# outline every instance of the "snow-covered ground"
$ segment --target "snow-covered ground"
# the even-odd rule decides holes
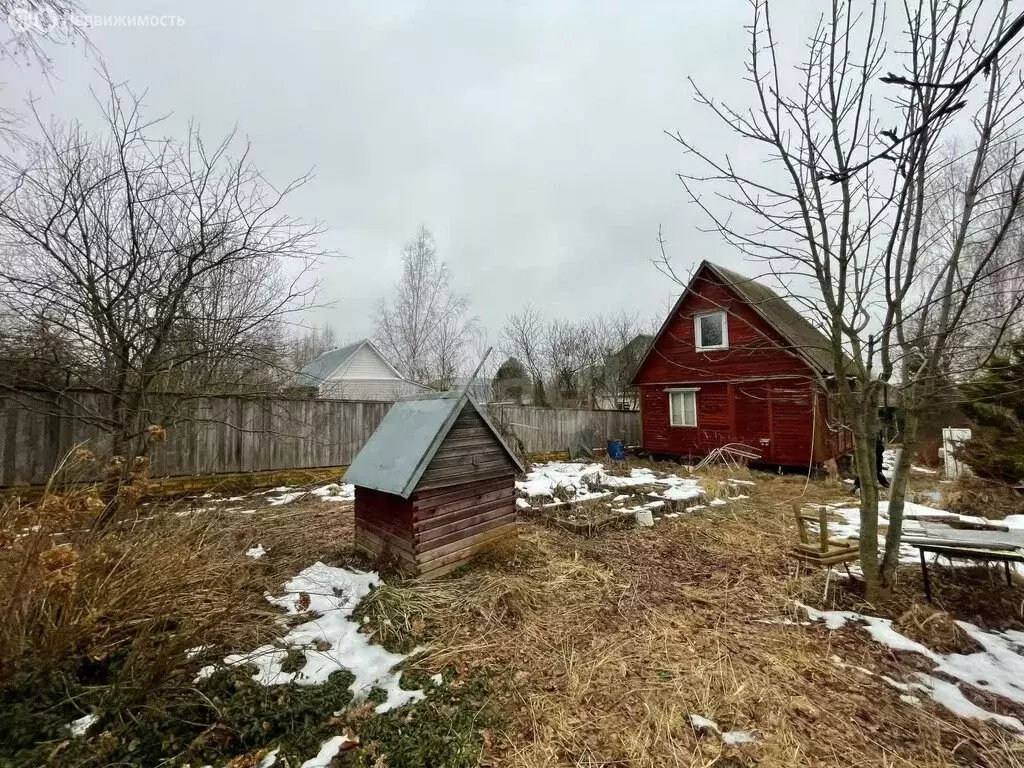
[[[601,463],[557,462],[535,464],[523,480],[515,483],[520,496],[516,503],[520,510],[541,509],[568,506],[582,502],[603,501],[611,511],[635,516],[641,525],[649,525],[663,517],[678,518],[682,508],[689,510],[706,509],[708,505],[698,503],[707,496],[698,479],[657,472],[648,468],[633,468],[627,476],[609,474]],[[730,479],[721,482],[730,499],[748,498],[739,491],[755,485],[755,481]],[[729,503],[721,499],[711,499],[710,506],[721,506]]]
[[[883,451],[883,458],[882,460],[883,468],[882,472],[886,479],[891,480],[894,472],[895,465],[898,460],[901,449],[887,449]],[[912,464],[909,470],[913,473],[928,475],[937,475],[938,471],[930,468],[918,465]]]
[[[254,514],[263,509],[287,505],[300,500],[327,502],[353,502],[356,488],[350,484],[329,483],[315,488],[287,486],[280,486],[267,490],[257,491],[244,496],[223,496],[209,492],[189,499],[190,506],[174,513],[180,517],[184,517],[202,514],[210,511],[249,515]]]
[[[933,672],[940,673],[977,690],[1005,698],[1017,704],[1024,704],[1024,632],[1010,630],[1003,632],[988,632],[968,622],[958,621],[958,625],[984,649],[972,654],[938,653],[896,631],[891,620],[847,611],[823,611],[798,603],[811,621],[823,621],[830,630],[840,629],[849,622],[862,624],[874,640],[896,651],[917,653],[935,664]],[[1024,725],[1019,718],[1002,715],[986,710],[969,700],[955,683],[926,673],[914,672],[912,682],[901,682],[860,667],[853,667],[863,673],[878,677],[904,694],[901,699],[912,704],[918,699],[917,693],[927,696],[961,717],[994,721],[1011,730],[1024,734]],[[833,660],[840,666],[851,667],[836,656]]]
[[[904,536],[924,533],[918,522],[921,519],[930,519],[938,521],[955,520],[974,525],[985,525],[992,522],[980,517],[959,514],[907,501],[904,505],[904,519],[903,532]],[[859,539],[860,529],[860,508],[833,504],[825,506],[829,513],[843,518],[843,521],[829,521],[829,533],[832,538],[845,539]],[[919,559],[918,550],[905,543],[900,547],[900,562],[906,564],[917,563]],[[888,501],[882,500],[879,504],[879,526],[889,525]],[[1024,514],[996,522],[1000,525],[1024,528]],[[879,535],[879,546],[883,548],[885,541],[884,536]]]
[[[287,504],[304,497],[311,497],[324,501],[354,501],[355,493],[354,485],[332,483],[309,490],[305,489],[297,489],[286,486],[278,487],[265,492],[268,504],[275,506]],[[273,496],[269,494],[278,494]]]
[[[695,713],[690,713],[688,719],[694,730],[700,733],[714,733],[721,737],[723,743],[727,746],[737,746],[752,743],[757,739],[751,732],[739,730],[722,732],[716,721]]]
[[[251,664],[257,668],[252,678],[263,685],[287,684],[316,685],[325,682],[331,673],[344,669],[356,677],[350,687],[357,700],[363,697],[375,686],[387,693],[387,699],[375,708],[378,713],[424,698],[423,691],[402,689],[399,685],[401,673],[392,670],[408,656],[393,653],[371,643],[350,617],[361,599],[381,583],[378,574],[333,567],[317,562],[286,583],[283,594],[277,596],[267,595],[269,601],[292,615],[310,612],[315,617],[294,627],[275,645],[261,646],[248,653],[230,655],[222,661],[225,666]],[[306,664],[296,672],[283,671],[282,666],[292,649],[304,653]],[[219,665],[209,665],[200,671],[199,678],[211,675]]]

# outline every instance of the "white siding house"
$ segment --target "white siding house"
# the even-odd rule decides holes
[[[319,397],[351,400],[395,401],[403,397],[429,391],[428,388],[403,378],[369,339],[364,339],[342,348],[329,351],[308,364],[299,374],[296,386],[305,389],[315,388]]]

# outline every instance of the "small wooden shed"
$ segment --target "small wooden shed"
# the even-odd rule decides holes
[[[355,485],[355,547],[377,556],[389,549],[407,570],[424,578],[436,577],[469,560],[483,546],[516,532],[515,473],[524,471],[522,463],[499,434],[484,409],[465,391],[403,399],[393,406],[347,470],[343,481]]]

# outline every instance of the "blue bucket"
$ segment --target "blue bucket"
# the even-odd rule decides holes
[[[624,440],[609,440],[607,443],[607,453],[609,458],[614,461],[625,461],[626,445]]]

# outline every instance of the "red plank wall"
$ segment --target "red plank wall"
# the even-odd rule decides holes
[[[747,444],[761,451],[763,462],[791,466],[806,466],[812,459],[813,433],[824,429],[824,425],[815,422],[821,418],[821,411],[815,416],[811,403],[812,383],[802,379],[709,384],[692,382],[697,388],[697,427],[670,426],[668,396],[665,385],[640,386],[643,427],[643,448],[651,453],[682,456],[703,456],[715,448],[731,442]],[[818,452],[813,458],[815,463],[829,457]]]
[[[832,441],[820,439],[815,453],[814,432],[824,435],[824,399],[819,396],[817,414],[814,407],[815,377],[807,363],[786,349],[784,340],[750,306],[706,271],[694,281],[694,291],[688,295],[658,341],[637,376],[641,397],[644,447],[648,452],[682,456],[701,456],[728,442],[741,442],[762,450],[763,462],[805,467],[811,460],[820,461],[830,456]],[[728,312],[728,350],[698,352],[695,346],[694,315],[724,309]],[[668,388],[697,387],[697,427],[674,427],[669,424]]]
[[[637,384],[643,384],[733,380],[739,378],[760,379],[783,375],[792,375],[812,380],[813,373],[804,361],[784,348],[786,342],[750,307],[706,272],[695,281],[693,293],[689,295],[670,322],[637,376]],[[728,311],[729,348],[721,351],[696,352],[693,315],[720,309]]]

